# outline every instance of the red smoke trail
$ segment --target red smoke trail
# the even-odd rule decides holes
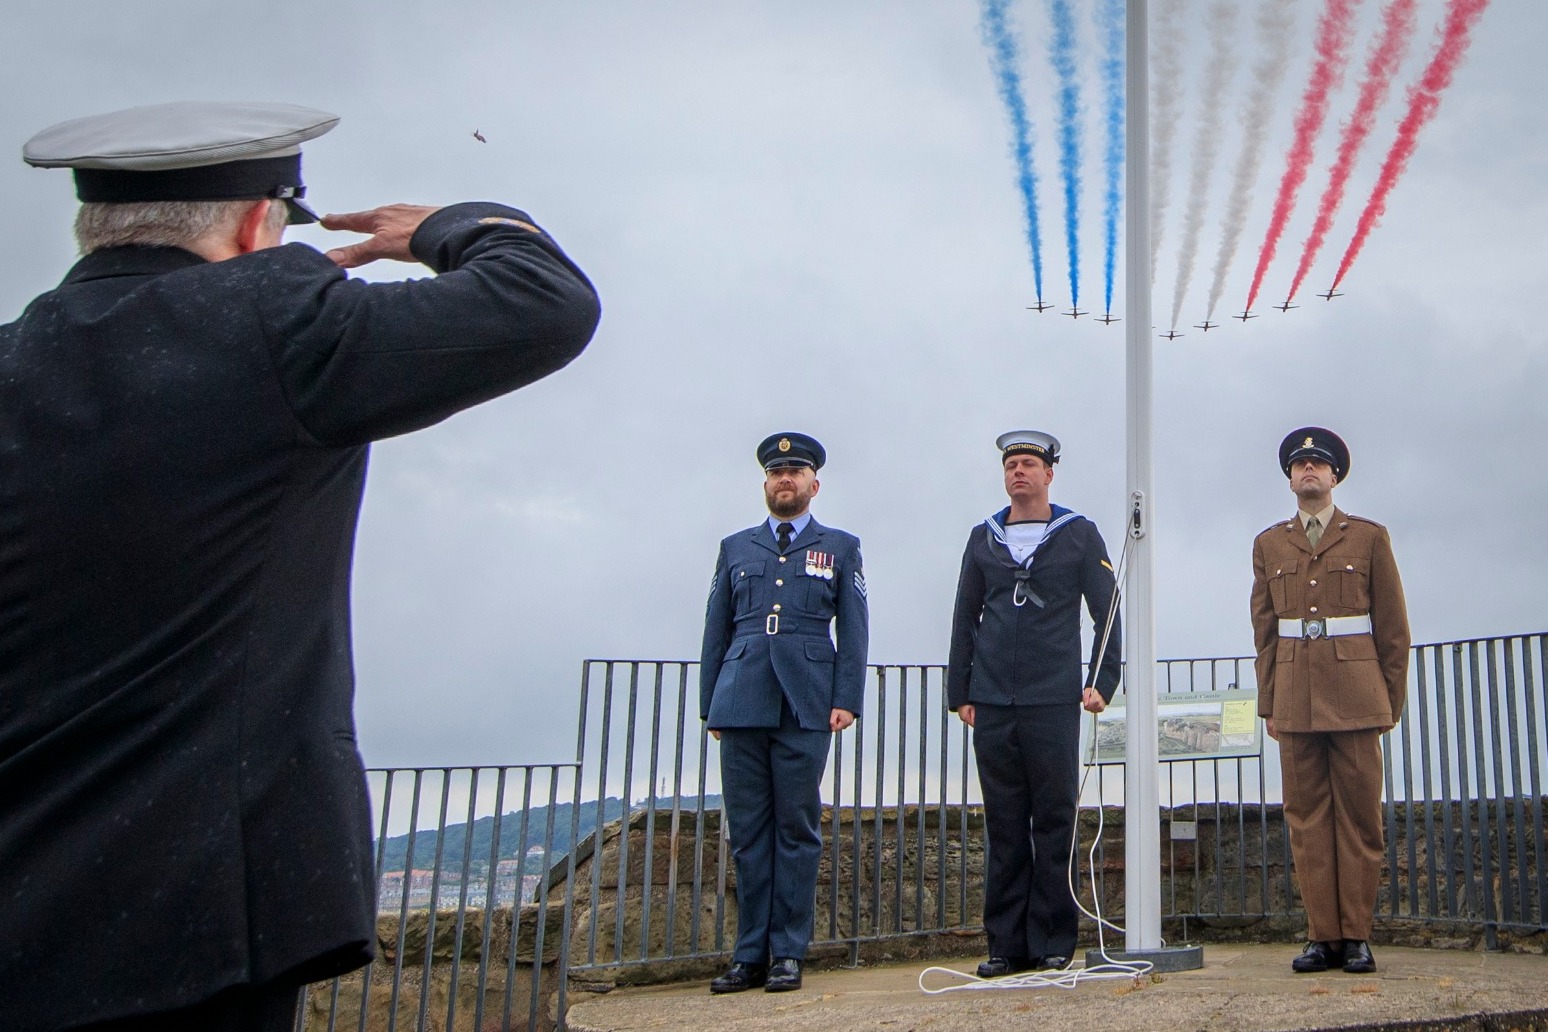
[[[1441,93],[1449,86],[1455,71],[1468,47],[1472,28],[1487,6],[1490,0],[1450,0],[1437,49],[1418,82],[1410,91],[1408,111],[1399,126],[1397,137],[1381,169],[1377,183],[1360,218],[1354,235],[1343,257],[1333,284],[1334,288],[1341,282],[1383,213],[1387,197],[1405,170],[1408,161],[1416,149],[1418,132],[1438,111]]]
[[[1303,96],[1302,108],[1296,115],[1294,138],[1250,289],[1246,308],[1250,311],[1295,203],[1297,192],[1304,181],[1313,158],[1315,138],[1325,119],[1330,92],[1340,83],[1352,32],[1352,19],[1358,0],[1328,0],[1319,20],[1315,45],[1318,57]]]
[[[1293,300],[1321,248],[1342,201],[1357,155],[1374,126],[1376,112],[1385,100],[1415,28],[1417,0],[1390,0],[1383,11],[1381,31],[1370,53],[1355,109],[1343,132],[1336,161],[1320,203],[1316,221],[1307,239],[1286,300]]]

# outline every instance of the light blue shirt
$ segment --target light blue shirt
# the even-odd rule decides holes
[[[783,520],[772,515],[768,519],[768,524],[777,544],[778,538],[778,527],[780,523],[787,522],[792,525],[791,540],[793,541],[802,534],[812,518],[809,511],[791,520]]]

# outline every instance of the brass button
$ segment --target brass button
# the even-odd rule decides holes
[[[1354,568],[1351,563],[1351,565],[1346,565],[1346,570],[1351,571],[1355,570],[1354,569]]]
[[[1314,587],[1317,585],[1317,581],[1314,579],[1309,582],[1310,586]]]
[[[1274,571],[1274,576],[1278,577],[1280,574],[1285,572],[1285,569],[1282,565],[1280,568]]]
[[[1318,612],[1318,607],[1314,606],[1313,606],[1311,607],[1310,608],[1310,612],[1314,613]],[[778,608],[777,605],[776,608]]]
[[[785,563],[787,560],[787,556],[780,556],[777,560],[781,563]]]
[[[782,586],[783,584],[783,580],[781,579],[776,579],[776,586]]]
[[[781,605],[777,603],[772,606],[773,611],[777,612],[781,610]]]

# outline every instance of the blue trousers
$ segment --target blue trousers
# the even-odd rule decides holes
[[[822,849],[820,783],[825,770],[832,737],[831,732],[802,730],[786,705],[779,728],[721,728],[720,750],[722,785],[736,874],[738,925],[734,961],[763,964],[774,958],[804,959],[812,936],[816,884]]]

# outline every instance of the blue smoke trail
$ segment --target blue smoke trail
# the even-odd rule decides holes
[[[1032,267],[1037,300],[1041,302],[1043,295],[1041,242],[1036,199],[1037,179],[1032,158],[1033,145],[1032,131],[1022,90],[1019,68],[1021,61],[1020,45],[1007,23],[1006,12],[1010,0],[983,0],[980,25],[982,37],[990,52],[990,64],[998,92],[1005,106],[1012,130],[1011,150],[1016,164],[1017,182],[1022,198],[1026,222],[1026,235]]]
[[[1080,176],[1079,159],[1081,146],[1079,89],[1076,75],[1074,18],[1070,0],[1052,0],[1051,13],[1054,30],[1050,46],[1051,60],[1058,74],[1059,144],[1059,164],[1065,198],[1065,215],[1072,311],[1078,309],[1079,289],[1079,253],[1078,249]]]
[[[1121,184],[1125,154],[1125,5],[1124,0],[1103,0],[1098,15],[1104,41],[1104,50],[1101,70],[1105,96],[1106,146],[1104,160],[1105,175],[1104,214],[1104,311],[1111,313],[1114,285],[1118,219],[1122,202]]]

